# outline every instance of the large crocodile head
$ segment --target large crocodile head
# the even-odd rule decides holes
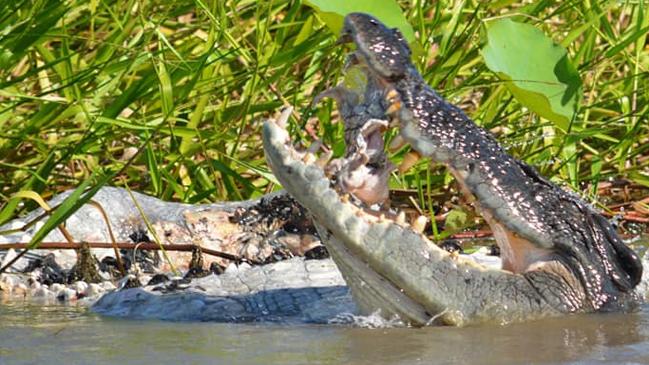
[[[324,94],[337,99],[346,128],[347,155],[327,166],[310,153],[296,150],[283,126],[289,115],[285,112],[278,122],[266,122],[264,129],[264,146],[269,165],[286,190],[310,211],[321,236],[348,283],[359,306],[368,313],[380,309],[384,316],[396,315],[412,325],[441,324],[464,325],[481,321],[511,322],[567,313],[631,308],[638,300],[633,290],[641,276],[642,268],[637,257],[619,238],[606,220],[578,198],[539,176],[532,168],[506,154],[495,139],[428,87],[409,60],[409,49],[401,35],[368,15],[355,13],[347,16],[341,39],[354,42],[357,49],[350,58],[366,74],[368,82],[362,93],[340,85]],[[477,207],[491,227],[503,254],[503,270],[487,269],[470,261],[441,250],[421,233],[421,222],[406,223],[401,215],[389,209],[381,194],[367,194],[372,190],[387,190],[386,173],[393,170],[383,151],[383,140],[376,137],[389,125],[398,125],[403,139],[419,153],[448,166],[459,182],[463,192],[475,198]],[[350,175],[355,183],[353,191],[348,190]],[[373,182],[365,186],[357,182],[364,178]]]

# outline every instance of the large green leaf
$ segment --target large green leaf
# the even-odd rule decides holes
[[[312,7],[317,11],[319,16],[332,31],[334,34],[338,34],[342,28],[344,15],[354,12],[361,12],[370,14],[378,19],[389,27],[393,27],[398,28],[405,38],[410,44],[413,51],[417,54],[422,51],[421,46],[416,42],[414,30],[405,17],[401,9],[395,0],[305,0],[305,4]]]
[[[567,130],[579,103],[581,96],[581,79],[575,68],[568,59],[566,49],[556,44],[540,30],[528,24],[518,23],[508,19],[492,20],[486,23],[488,42],[482,51],[487,67],[505,81],[508,88],[519,102],[546,119],[550,120],[563,130]]]

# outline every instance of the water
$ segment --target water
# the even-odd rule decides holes
[[[416,329],[398,328],[370,329],[347,326],[201,323],[123,320],[98,316],[81,307],[69,306],[43,306],[32,304],[10,302],[0,304],[0,365],[29,364],[281,364],[434,364],[454,363],[471,364],[571,363],[649,364],[649,306],[645,306],[637,313],[579,315],[515,325],[460,328],[443,327]]]

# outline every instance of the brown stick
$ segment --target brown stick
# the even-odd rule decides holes
[[[494,234],[490,231],[485,231],[474,231],[462,232],[451,235],[450,238],[457,239],[470,239],[479,238],[490,237]]]
[[[630,213],[624,214],[621,218],[622,220],[631,222],[640,223],[649,223],[649,218],[647,218],[634,214]],[[603,215],[607,217],[613,217],[614,215],[607,212],[602,212],[602,216]]]
[[[450,236],[449,238],[454,239],[475,239],[479,238],[492,237],[493,233],[488,230],[479,230],[477,231],[470,231],[457,233]],[[635,237],[638,235],[632,234],[625,234],[621,233],[620,236],[625,239]]]
[[[120,249],[131,249],[152,250],[185,251],[191,251],[196,248],[200,248],[203,253],[213,256],[235,261],[246,261],[241,257],[231,254],[206,248],[192,244],[165,244],[159,245],[155,243],[142,243],[118,242],[114,245]],[[80,249],[81,243],[55,242],[41,242],[36,249]],[[10,243],[8,244],[0,244],[0,250],[7,249],[23,249],[27,247],[28,243]],[[114,248],[113,243],[103,242],[87,242],[89,248]]]
[[[122,275],[122,276],[126,276],[126,271],[121,258],[118,248],[115,244],[116,240],[113,233],[110,221],[107,214],[103,208],[101,204],[91,199],[88,203],[98,209],[102,216],[107,226],[108,231],[110,239],[113,244],[113,247],[118,269]]]

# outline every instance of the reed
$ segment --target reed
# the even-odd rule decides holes
[[[32,200],[11,199],[18,191],[32,191],[44,198],[82,184],[124,186],[165,199],[191,203],[252,198],[278,188],[266,165],[259,136],[263,120],[272,116],[284,104],[295,106],[290,132],[308,144],[310,131],[319,135],[338,155],[343,151],[342,130],[331,101],[312,106],[313,96],[340,81],[345,52],[335,45],[336,36],[322,23],[316,11],[298,1],[200,0],[155,1],[141,0],[84,1],[78,0],[20,0],[0,2],[0,193],[0,224],[35,206]],[[403,12],[417,33],[423,52],[416,62],[428,82],[495,135],[513,153],[547,175],[597,199],[597,183],[610,178],[622,178],[649,187],[649,91],[648,10],[643,2],[577,1],[495,1],[401,1]],[[480,52],[485,42],[484,19],[503,16],[534,25],[566,48],[583,81],[583,97],[571,129],[564,131],[523,107],[487,67]],[[425,160],[405,175],[391,179],[392,186],[431,193],[449,189],[451,179],[442,168],[429,169]],[[430,208],[434,203],[421,194],[420,206]],[[403,153],[393,156],[397,163]]]

